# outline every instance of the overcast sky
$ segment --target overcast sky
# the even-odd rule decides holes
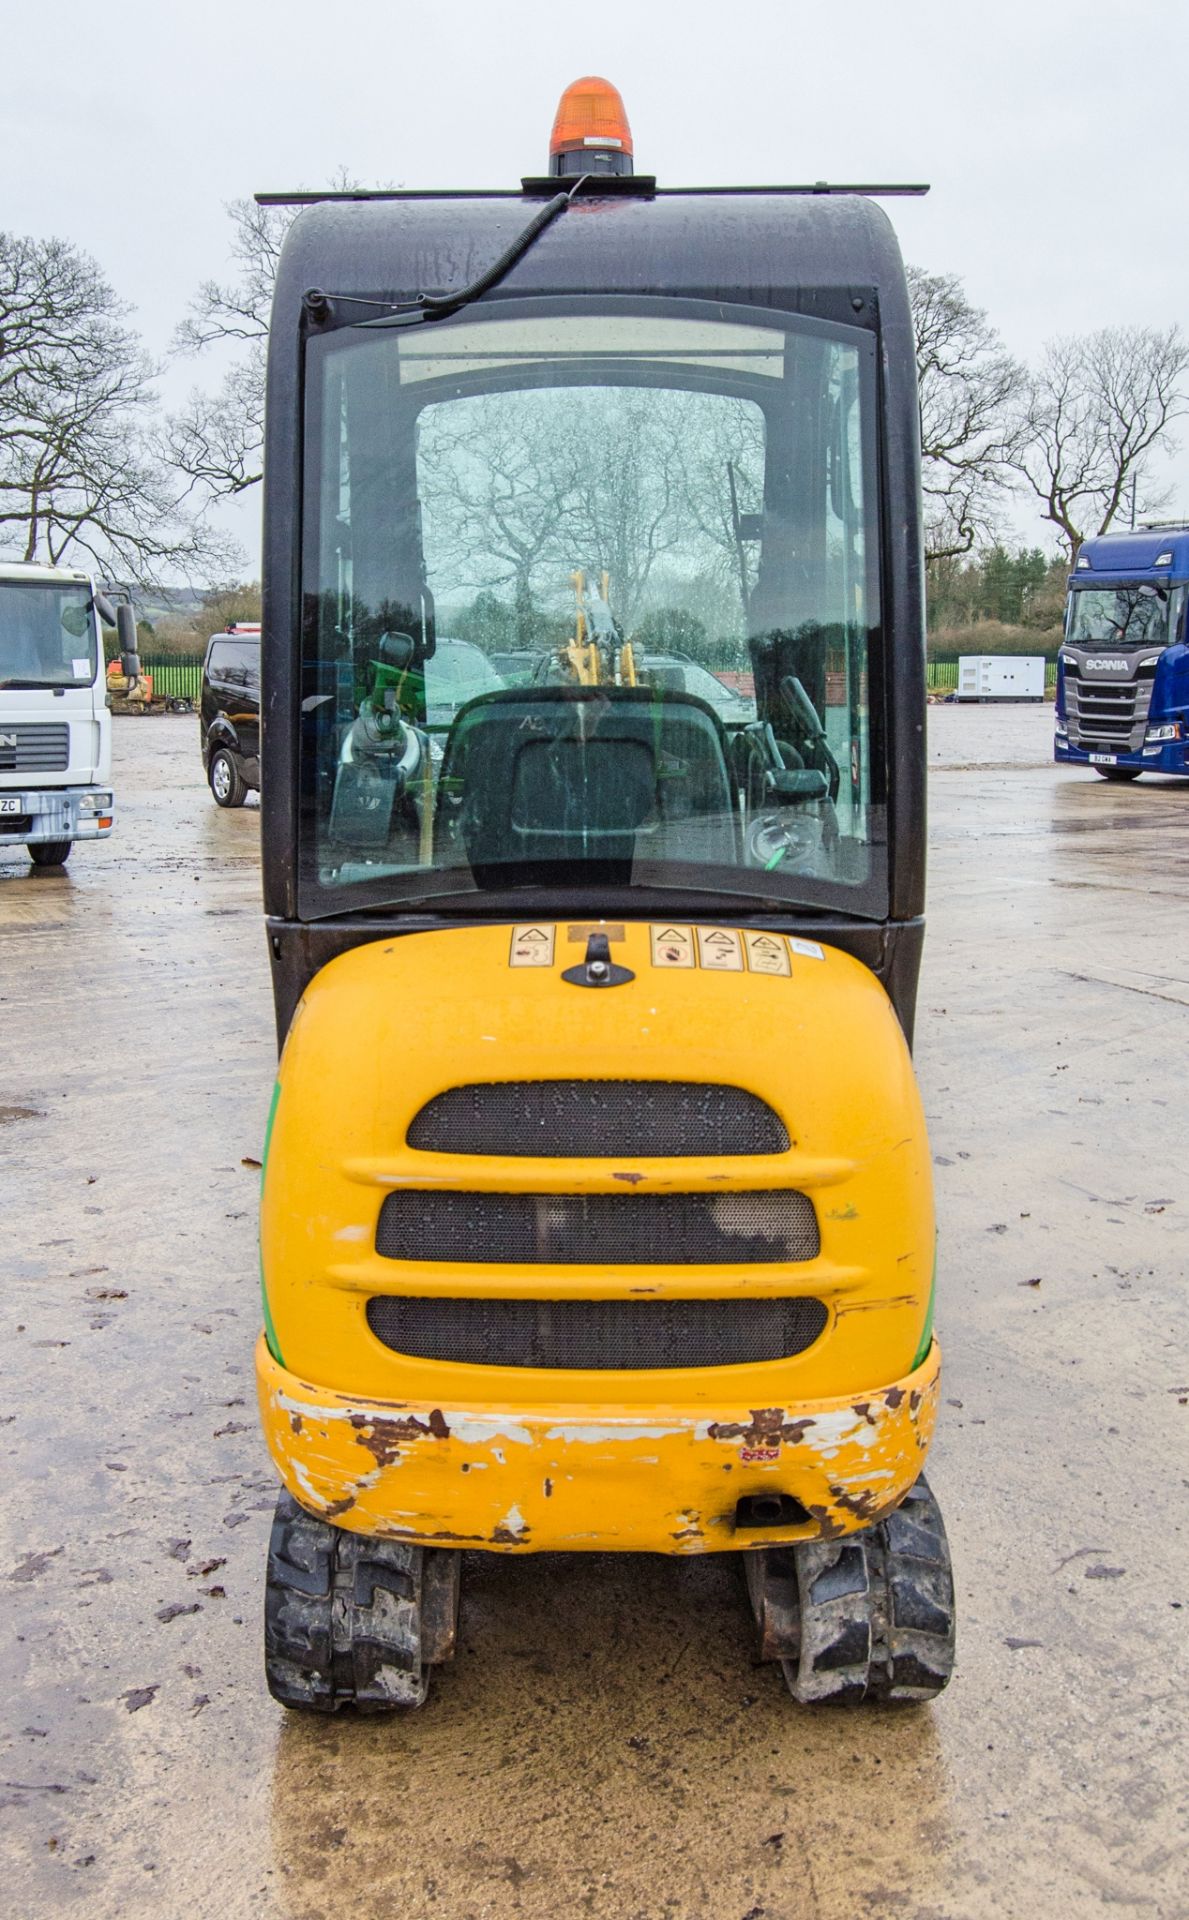
[[[581,73],[602,73],[621,89],[634,133],[637,167],[672,185],[843,180],[929,181],[927,200],[888,202],[907,259],[960,275],[1018,356],[1035,357],[1048,337],[1110,324],[1189,322],[1189,266],[1185,222],[1189,114],[1178,83],[1189,47],[1186,0],[1000,0],[992,7],[934,0],[749,0],[610,0],[572,10],[540,0],[386,0],[199,0],[182,11],[157,0],[61,0],[17,13],[11,0],[1,41],[2,225],[35,236],[61,235],[91,252],[127,301],[150,350],[162,355],[196,285],[228,271],[226,201],[258,190],[322,184],[341,167],[365,184],[505,186],[543,167],[559,92]],[[216,371],[192,360],[171,366],[162,388],[173,401]],[[229,520],[258,571],[257,505]],[[1189,512],[1189,451],[1173,460],[1174,506]],[[1020,532],[1052,545],[1041,524],[1022,511]]]

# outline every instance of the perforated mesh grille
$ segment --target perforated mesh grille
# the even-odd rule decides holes
[[[0,771],[63,771],[69,765],[69,722],[36,722],[6,725],[0,745]]]
[[[410,1356],[462,1364],[556,1369],[637,1370],[743,1365],[782,1359],[803,1352],[823,1331],[829,1314],[818,1299],[769,1299],[647,1301],[553,1301],[386,1297],[370,1299],[366,1313],[371,1330],[387,1347]]]
[[[729,1156],[787,1152],[790,1142],[782,1120],[760,1098],[740,1088],[710,1084],[637,1081],[560,1080],[466,1085],[436,1095],[416,1116],[408,1130],[408,1144],[415,1149],[450,1153],[553,1157],[684,1156]]]
[[[714,1194],[509,1194],[440,1190],[394,1192],[383,1201],[377,1233],[376,1252],[392,1259],[530,1264],[743,1264],[800,1262],[816,1257],[820,1244],[816,1217],[810,1198],[799,1192],[772,1191]]]

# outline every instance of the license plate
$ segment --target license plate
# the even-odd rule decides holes
[[[1090,764],[1115,766],[1117,763],[1118,756],[1112,754],[1092,753],[1089,756]]]
[[[16,795],[0,796],[0,815],[19,815],[24,812],[22,796]]]

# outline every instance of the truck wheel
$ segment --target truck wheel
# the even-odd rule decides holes
[[[268,1556],[265,1605],[265,1667],[269,1692],[285,1707],[331,1713],[346,1705],[373,1712],[422,1706],[427,1696],[430,1664],[453,1655],[457,1615],[459,1554],[349,1533],[307,1513],[284,1491],[277,1500]]]
[[[28,844],[28,853],[34,865],[40,867],[55,867],[63,865],[67,860],[72,848],[72,840],[59,840],[57,841],[37,842]]]
[[[234,758],[228,750],[219,747],[211,756],[208,769],[208,780],[213,797],[218,805],[225,808],[238,807],[243,804],[247,789]]]
[[[945,1531],[937,1503],[921,1477],[895,1512],[876,1526],[832,1540],[818,1540],[765,1550],[750,1577],[753,1603],[766,1641],[761,1652],[778,1655],[790,1693],[801,1704],[852,1704],[864,1701],[920,1703],[934,1697],[948,1684],[954,1665],[955,1621],[953,1582]]]
[[[1097,767],[1093,770],[1106,780],[1118,782],[1129,782],[1139,777],[1142,769],[1123,767]]]

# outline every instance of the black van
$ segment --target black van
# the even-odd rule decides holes
[[[234,623],[227,631],[211,636],[204,656],[200,706],[200,732],[203,761],[213,798],[222,807],[241,806],[249,790],[260,790],[260,626]]]

